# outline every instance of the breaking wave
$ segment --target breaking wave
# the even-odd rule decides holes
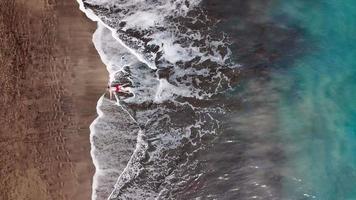
[[[218,138],[217,136],[228,129],[224,120],[238,110],[240,104],[244,101],[240,96],[236,98],[231,96],[236,88],[241,67],[232,54],[233,40],[217,25],[221,22],[218,18],[209,16],[208,11],[204,9],[200,0],[188,1],[183,0],[78,0],[82,11],[91,19],[99,24],[93,38],[95,46],[110,75],[109,85],[121,84],[128,93],[115,93],[115,102],[103,97],[99,100],[97,109],[99,116],[91,126],[92,157],[96,168],[93,187],[93,199],[176,199],[184,193],[193,195],[192,190],[202,187],[201,181],[207,175],[203,168],[206,164],[201,157]],[[258,191],[269,195],[273,200],[274,190],[265,185]],[[251,164],[249,170],[244,168],[244,173],[258,175],[250,170],[256,169],[257,163]],[[215,196],[201,193],[200,198],[209,199]],[[235,123],[245,124],[244,120],[237,116]],[[230,192],[239,192],[232,188]]]

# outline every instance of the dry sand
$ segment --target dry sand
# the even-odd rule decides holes
[[[59,200],[63,199],[84,200],[90,199],[92,178],[94,171],[90,155],[89,131],[88,127],[96,115],[95,107],[97,100],[104,91],[107,78],[107,73],[92,44],[91,38],[95,28],[95,23],[91,22],[81,13],[75,0],[0,0],[0,7],[0,175],[0,199],[9,200]]]

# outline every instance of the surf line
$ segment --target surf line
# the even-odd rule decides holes
[[[133,49],[127,46],[115,33],[116,32],[114,28],[111,27],[106,24],[97,16],[94,13],[91,9],[85,8],[84,4],[82,0],[77,0],[77,1],[79,5],[79,9],[86,14],[87,17],[93,21],[100,23],[110,30],[112,34],[113,37],[125,48],[136,57],[137,57],[138,60],[145,64],[152,69],[157,69],[156,65],[155,64],[150,62],[141,55],[138,53]]]

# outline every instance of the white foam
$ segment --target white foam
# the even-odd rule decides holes
[[[118,42],[112,37],[110,30],[100,23],[98,23],[98,27],[93,37],[93,42],[104,64],[105,64],[110,75],[110,83],[118,79],[117,75],[120,73],[125,73],[124,68],[125,66],[129,66],[130,74],[129,78],[133,85],[134,86],[125,88],[135,95],[122,101],[129,103],[136,103],[138,104],[149,101],[159,103],[169,100],[171,100],[178,96],[193,97],[200,99],[205,97],[208,95],[201,92],[197,88],[184,85],[185,82],[181,83],[176,82],[177,86],[171,84],[165,79],[158,80],[154,72],[148,68],[142,67],[143,63],[136,59],[136,57],[131,54]],[[177,70],[172,76],[173,80],[184,75],[199,75],[207,77],[211,76],[209,70],[204,68],[200,70],[197,70],[193,68],[189,68],[185,70]],[[188,79],[188,85],[192,81]]]
[[[111,36],[111,31],[104,26],[100,23],[98,23],[98,27],[93,37],[93,41],[96,48],[103,62],[106,66],[109,73],[110,78],[110,82],[116,81],[120,75],[124,74],[128,74],[127,79],[132,83],[133,87],[125,87],[123,88],[131,92],[135,96],[122,100],[128,103],[134,103],[138,104],[149,101],[153,101],[154,95],[156,91],[159,86],[159,82],[156,77],[154,71],[149,68],[144,66],[144,63],[142,63],[134,56],[129,52],[117,41]],[[129,72],[125,71],[124,67],[128,67]]]
[[[153,27],[159,23],[161,17],[156,14],[158,13],[154,13],[151,11],[144,11],[136,13],[135,13],[123,19],[123,21],[128,21],[130,26],[129,26],[125,28],[127,29],[129,27],[131,28],[136,27],[142,29],[146,29],[152,27]]]
[[[94,165],[96,170],[93,178],[92,193],[92,199],[102,199],[107,197],[114,188],[115,183],[126,166],[125,163],[129,161],[130,155],[129,151],[133,154],[137,136],[135,132],[136,128],[131,124],[133,123],[113,102],[106,99],[102,95],[97,104],[97,110],[98,116],[90,126],[90,132],[91,154]]]
[[[198,47],[183,47],[182,44],[177,43],[177,36],[170,32],[159,32],[152,35],[151,36],[153,39],[147,44],[153,44],[159,46],[161,46],[161,50],[163,51],[163,57],[168,61],[171,63],[175,63],[179,61],[185,62],[193,59],[198,56],[202,56],[203,55],[200,51]]]
[[[94,155],[95,149],[93,138],[95,134],[95,130],[94,127],[97,122],[99,118],[103,116],[103,113],[99,108],[102,103],[103,99],[103,96],[98,100],[96,109],[97,111],[98,116],[92,123],[89,128],[90,128],[90,136],[91,150],[90,152],[95,169],[95,173],[93,177],[92,192],[92,198],[93,200],[97,198],[96,191],[95,193],[97,186],[98,188],[98,182],[97,184],[98,176],[102,173],[99,169],[99,164]]]
[[[78,4],[79,2],[80,7],[79,7],[81,11],[85,13],[87,17],[93,21],[99,22],[111,31],[113,37],[123,46],[132,54],[136,56],[138,60],[139,60],[144,63],[148,66],[152,68],[152,69],[156,69],[156,68],[155,64],[151,61],[147,60],[144,56],[140,54],[133,49],[127,46],[117,35],[115,30],[111,27],[106,24],[97,16],[96,16],[92,10],[88,9],[85,8],[82,0],[77,0]],[[107,3],[111,1],[103,1],[103,3],[105,2]]]
[[[157,68],[155,61],[158,54],[147,49],[147,45],[155,45],[160,48],[159,52],[162,52],[161,59],[173,64],[179,61],[185,62],[200,57],[202,62],[208,60],[224,65],[231,55],[231,51],[227,48],[226,53],[222,55],[219,51],[219,47],[226,46],[226,37],[212,39],[206,36],[202,36],[201,32],[187,28],[182,32],[179,26],[185,26],[179,22],[174,22],[170,19],[188,15],[189,10],[193,9],[199,4],[201,0],[190,0],[188,5],[185,0],[158,0],[154,1],[134,0],[118,0],[114,1],[86,0],[85,2],[93,6],[97,6],[107,9],[105,14],[99,12],[97,17],[89,8],[85,9],[82,2],[78,0],[80,2],[82,11],[86,13],[89,18],[95,21],[99,21],[112,31],[114,38],[116,39],[142,62],[146,64],[153,69]],[[144,36],[129,36],[125,32],[129,30],[133,30],[142,33]],[[190,22],[198,21],[196,19],[189,17]],[[119,27],[120,22],[126,23]],[[144,41],[148,39],[151,40],[147,43]],[[193,43],[199,41],[199,45]]]
[[[151,2],[140,0],[120,0],[112,1],[90,0],[84,1],[87,3],[105,8],[118,7],[126,12],[119,12],[115,13],[114,21],[118,21],[127,22],[126,26],[121,29],[125,31],[126,29],[134,28],[140,30],[145,30],[154,27],[154,29],[167,26],[165,19],[173,15],[185,15],[189,9],[184,0],[177,0],[173,1],[165,0],[159,0]],[[157,69],[154,62],[155,55],[151,55],[151,53],[145,54],[143,48],[140,49],[143,45],[142,41],[138,41],[136,38],[132,38],[128,42],[137,43],[135,50],[120,38],[120,36],[115,27],[108,25],[110,23],[110,19],[105,18],[108,22],[103,22],[103,19],[94,14],[92,10],[85,8],[83,2],[80,0],[76,0],[80,3],[80,8],[91,20],[100,22],[112,31],[114,38],[116,39],[142,62],[146,64],[153,69]],[[182,50],[177,46],[173,46],[168,42],[172,42],[169,39],[165,48],[170,48],[166,52],[170,55],[166,58],[172,58],[172,54],[178,54]],[[191,8],[199,4],[201,0],[193,0],[189,3]],[[164,42],[164,38],[159,38],[157,35],[156,40]]]
[[[111,199],[118,192],[117,188],[121,188],[122,187],[134,177],[138,175],[140,172],[140,164],[138,161],[144,156],[144,152],[147,150],[148,146],[147,142],[143,139],[143,135],[142,131],[139,131],[135,150],[130,158],[130,159],[127,165],[123,171],[118,178],[116,183],[115,186],[115,191],[114,189],[108,198],[109,199]]]
[[[159,85],[155,95],[154,102],[159,103],[172,99],[175,95],[178,96],[193,97],[193,95],[191,91],[192,90],[187,87],[186,88],[180,87],[178,87],[171,84],[165,79],[160,79]]]
[[[201,0],[189,0],[189,8],[187,5],[185,0],[157,0],[153,1],[141,0],[85,0],[86,3],[93,5],[98,6],[109,9],[115,7],[125,12],[115,14],[120,20],[128,22],[127,28],[138,28],[142,29],[157,26],[164,25],[167,16],[178,15],[184,15],[193,7],[197,6]]]
[[[209,79],[224,79],[224,76],[205,67],[195,68],[188,66],[184,68],[177,65],[179,61],[186,62],[200,56],[200,62],[210,60],[224,67],[228,58],[231,53],[228,48],[227,55],[221,55],[218,51],[219,47],[225,45],[224,41],[218,39],[214,41],[205,37],[198,31],[188,30],[184,32],[180,31],[177,24],[172,23],[169,18],[180,16],[185,16],[191,8],[199,4],[200,0],[189,0],[189,7],[185,0],[88,0],[84,1],[108,10],[103,14],[95,13],[90,9],[85,9],[82,1],[78,0],[81,10],[92,20],[98,22],[98,28],[94,34],[93,41],[98,52],[110,75],[110,82],[118,81],[126,74],[130,74],[126,78],[132,83],[132,87],[124,87],[134,95],[126,99],[121,97],[117,104],[121,106],[120,102],[140,104],[146,101],[160,103],[167,101],[173,101],[177,97],[190,97],[198,99],[210,98],[217,90],[211,92],[192,86],[193,80],[198,83],[205,84],[197,76],[205,77]],[[139,123],[144,124],[154,120],[152,127],[158,128],[147,133],[143,133],[141,129],[138,134],[136,146],[132,154],[124,154],[131,156],[124,169],[116,169],[114,164],[110,164],[110,160],[116,160],[112,156],[120,157],[116,154],[111,155],[102,150],[115,146],[98,142],[112,136],[113,141],[116,137],[124,138],[125,134],[117,135],[124,127],[111,126],[101,124],[99,120],[114,120],[114,125],[121,116],[104,116],[102,109],[104,104],[107,100],[101,97],[97,107],[99,117],[90,126],[91,134],[90,139],[92,146],[91,153],[96,170],[93,180],[93,200],[98,197],[98,188],[103,187],[100,177],[107,177],[109,173],[115,178],[120,174],[109,198],[114,196],[131,181],[136,178],[141,171],[140,161],[148,149],[148,143],[144,137],[151,134],[157,149],[150,154],[150,159],[160,161],[164,149],[179,148],[183,139],[190,137],[192,128],[197,129],[199,137],[209,134],[214,134],[219,124],[209,113],[220,112],[214,109],[196,111],[194,106],[189,105],[197,116],[186,124],[169,127],[165,132],[161,122],[165,122],[166,114],[170,110],[160,110],[160,108],[139,113]],[[159,47],[159,51],[162,55],[160,69],[172,65],[174,70],[168,79],[163,78],[159,79],[155,71],[157,67],[155,61],[157,54],[149,51],[148,45],[155,45]],[[140,195],[150,198],[156,196],[156,192],[141,188],[126,194],[128,199],[136,198]],[[147,43],[141,38],[130,36],[124,32],[130,29],[145,32]],[[164,169],[168,168],[168,160],[164,165],[149,169],[153,177],[162,174]],[[118,27],[119,22],[126,22],[125,27]],[[123,105],[123,107],[135,121],[134,116]],[[201,41],[198,46],[191,44],[197,40]],[[182,102],[180,106],[186,106],[188,102]],[[101,149],[97,147],[101,145],[107,145]],[[198,145],[199,141],[194,141],[194,145]],[[112,114],[120,111],[112,110]],[[115,9],[122,9],[117,13]],[[170,162],[175,158],[168,158]],[[216,88],[221,87],[219,82]],[[112,184],[104,187],[113,187]],[[206,46],[210,51],[204,50]],[[114,147],[119,150],[123,148]],[[174,109],[171,113],[177,112]]]
[[[112,36],[112,32],[105,26],[99,21],[97,24],[98,27],[93,35],[93,42],[95,47],[98,52],[103,63],[105,64],[110,76],[110,82],[114,81],[115,76],[118,72],[122,71],[125,66],[131,66],[136,64],[140,61],[133,55],[113,37]]]
[[[212,133],[209,127],[204,126],[208,123],[211,124],[211,120],[207,123],[205,119],[211,119],[206,114],[206,112],[202,113],[204,119],[198,118],[188,122],[187,124],[171,124],[171,115],[165,114],[168,113],[172,114],[176,111],[163,108],[159,108],[154,110],[139,111],[138,118],[150,124],[149,127],[140,133],[137,144],[136,149],[124,171],[120,176],[114,190],[109,199],[160,199],[161,192],[151,188],[152,182],[144,182],[136,183],[135,180],[140,178],[141,173],[149,174],[150,180],[167,174],[172,167],[176,159],[179,159],[180,149],[183,148],[185,139],[189,139],[191,135],[191,129],[202,131],[205,134]],[[172,152],[168,155],[163,153],[171,150],[174,151],[178,148],[177,155]],[[169,187],[171,186],[169,177],[164,181]],[[154,146],[156,150],[148,150],[149,146]],[[164,191],[166,187],[163,187],[159,190]],[[187,155],[190,156],[190,155],[187,151]],[[198,151],[199,146],[196,150]]]
[[[154,46],[159,48],[160,60],[168,63],[160,65],[160,67],[173,66],[174,72],[169,80],[157,80],[157,76],[152,75],[146,70],[143,75],[139,75],[142,70],[136,70],[136,78],[145,78],[138,80],[146,83],[144,84],[137,84],[133,88],[126,88],[133,93],[134,97],[126,99],[125,102],[136,103],[140,103],[147,101],[162,102],[178,96],[192,97],[200,99],[208,98],[215,94],[221,86],[220,82],[227,77],[220,73],[215,74],[211,79],[220,79],[214,90],[204,91],[198,88],[188,87],[193,81],[203,84],[207,84],[195,77],[199,76],[208,77],[213,75],[208,69],[197,70],[192,67],[181,69],[175,64],[178,62],[187,62],[200,57],[200,63],[209,60],[216,63],[222,67],[230,67],[235,65],[227,64],[231,51],[226,45],[225,37],[213,39],[206,34],[195,30],[188,29],[182,32],[178,26],[185,26],[179,22],[174,22],[170,19],[179,17],[186,16],[190,9],[195,8],[200,2],[200,0],[195,0],[189,1],[189,5],[183,0],[157,0],[153,1],[139,0],[115,0],[111,1],[91,0],[84,1],[92,6],[97,6],[108,10],[102,11],[100,9],[94,13],[90,8],[84,8],[83,2],[79,0],[80,8],[91,19],[98,22],[99,27],[94,37],[94,42],[103,61],[107,66],[110,76],[110,82],[115,81],[115,75],[126,65],[133,67],[139,65],[138,61],[143,63],[152,69],[157,69],[156,60],[158,54],[148,48]],[[143,31],[144,36],[136,37],[126,33],[127,29],[132,29],[136,31]],[[227,53],[223,54],[218,49],[222,47],[226,48]],[[119,22],[126,22],[125,26],[119,26]],[[187,17],[192,21],[197,20],[193,17]],[[112,37],[108,36],[112,33]],[[145,40],[149,40],[146,44]]]

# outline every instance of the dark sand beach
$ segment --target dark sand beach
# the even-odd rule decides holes
[[[90,155],[89,126],[96,116],[95,108],[97,100],[104,92],[107,78],[107,73],[90,40],[95,29],[95,23],[89,21],[79,9],[76,0],[0,0],[0,7],[0,156],[0,199],[8,200],[49,200],[72,199],[79,200],[90,199],[92,179],[94,169]]]

